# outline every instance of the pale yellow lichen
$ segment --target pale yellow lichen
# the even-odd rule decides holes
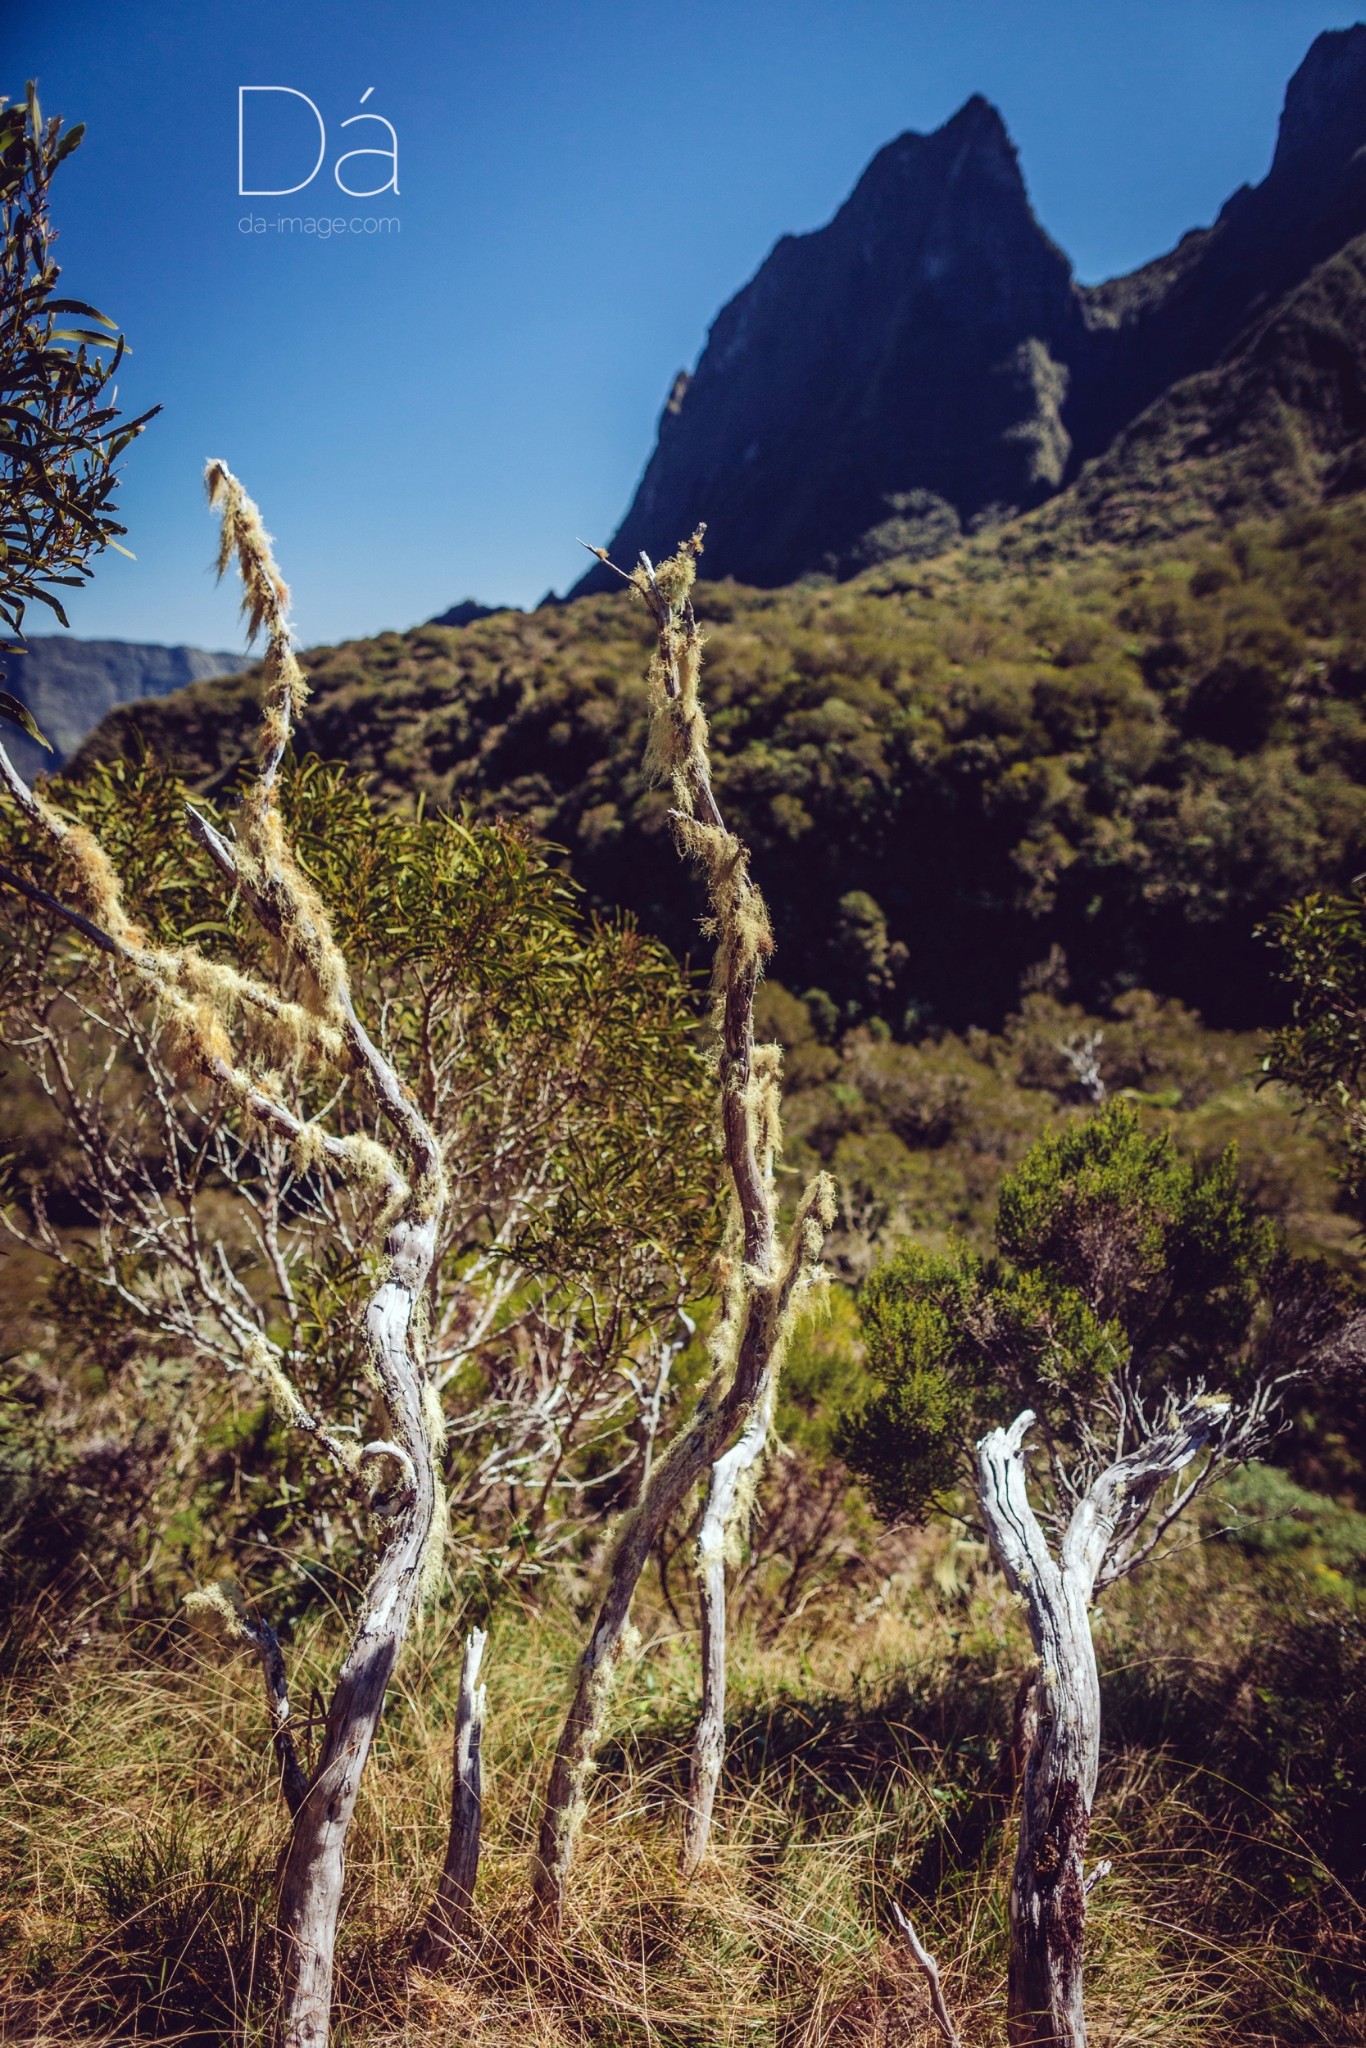
[[[255,1645],[255,1633],[250,1624],[244,1599],[234,1579],[224,1578],[211,1586],[195,1590],[184,1597],[183,1606],[185,1613],[201,1618],[224,1635],[229,1642]]]

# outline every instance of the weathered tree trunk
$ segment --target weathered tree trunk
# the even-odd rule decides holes
[[[244,868],[231,844],[202,818],[194,819],[195,835],[245,896],[265,929],[287,940],[327,974],[327,1005],[380,1113],[399,1137],[410,1168],[412,1186],[396,1185],[403,1209],[385,1236],[383,1278],[368,1305],[363,1323],[365,1351],[394,1438],[365,1446],[359,1463],[371,1486],[371,1507],[382,1529],[380,1559],[368,1585],[331,1702],[319,1762],[297,1812],[281,1879],[279,1917],[283,1956],[283,1999],[277,2031],[282,2048],[325,2048],[329,2035],[334,1947],[344,1879],[344,1847],[384,1696],[417,1599],[436,1509],[438,1479],[433,1429],[426,1410],[424,1372],[414,1348],[414,1326],[437,1252],[446,1186],[439,1142],[391,1065],[356,1015],[344,967],[320,909],[264,829],[259,832],[267,858]],[[260,783],[268,803],[273,788],[264,771]]]
[[[451,1814],[446,1855],[438,1892],[415,1945],[415,1961],[433,1971],[447,1963],[454,1942],[468,1934],[479,1861],[482,1819],[481,1749],[486,1690],[477,1683],[487,1635],[476,1628],[467,1639],[462,1663],[455,1730]]]
[[[1083,1976],[1086,1889],[1084,1868],[1099,1752],[1099,1682],[1086,1609],[1077,1610],[1064,1585],[1062,1602],[1055,1606],[1051,1587],[1038,1604],[1046,1619],[1042,1633],[1058,1660],[1055,1668],[1045,1661],[1039,1682],[1037,1730],[1025,1765],[1018,1842],[1010,1894],[1011,1951],[1008,1984],[1008,2028],[1012,2048],[1081,2048],[1084,2043]]]
[[[1023,1595],[1041,1672],[1032,1694],[1024,1768],[1019,1836],[1010,1892],[1011,1943],[1008,1990],[1008,2031],[1012,2048],[1084,2048],[1083,1979],[1085,1908],[1084,1863],[1099,1754],[1099,1683],[1088,1613],[1091,1582],[1058,1568],[1027,1497],[1023,1441],[1033,1417],[1027,1410],[1008,1431],[994,1430],[979,1446],[980,1500],[992,1540],[1010,1581]]]
[[[725,1744],[726,1654],[727,1613],[726,1566],[730,1534],[736,1520],[741,1485],[762,1457],[771,1429],[773,1385],[771,1376],[741,1437],[712,1467],[707,1501],[698,1537],[696,1556],[701,1595],[702,1699],[691,1760],[688,1808],[685,1819],[681,1872],[685,1881],[695,1873],[707,1851]]]
[[[267,627],[258,774],[240,804],[236,845],[192,813],[194,834],[246,899],[263,928],[283,944],[313,979],[319,1008],[339,1034],[353,1067],[404,1153],[410,1184],[393,1175],[399,1208],[385,1238],[382,1278],[366,1309],[363,1332],[368,1361],[393,1437],[363,1449],[359,1468],[370,1483],[371,1507],[383,1531],[379,1556],[331,1700],[320,1760],[295,1816],[279,1892],[284,1992],[277,2033],[283,2048],[326,2048],[329,2034],[334,1948],[343,1887],[345,1843],[389,1680],[418,1596],[437,1505],[439,1419],[429,1417],[415,1326],[436,1257],[447,1190],[440,1143],[402,1079],[361,1023],[352,998],[348,971],[322,904],[289,853],[278,807],[278,777],[306,685],[294,654],[285,614],[287,595],[256,508],[223,464],[208,465],[210,500],[221,508],[220,570],[237,554],[251,619]]]
[[[717,936],[712,1015],[719,1039],[718,1074],[724,1153],[735,1200],[740,1255],[730,1281],[714,1376],[690,1421],[655,1465],[638,1501],[623,1521],[593,1631],[579,1663],[573,1697],[552,1764],[533,1874],[533,1901],[538,1917],[557,1925],[612,1681],[636,1588],[655,1543],[691,1491],[749,1423],[780,1363],[798,1292],[818,1274],[820,1250],[833,1213],[832,1190],[822,1174],[806,1193],[783,1258],[778,1255],[772,1171],[778,1140],[778,1050],[754,1047],[753,1016],[755,990],[772,942],[766,907],[749,875],[747,849],[726,827],[715,802],[706,750],[706,727],[697,694],[702,642],[689,597],[702,531],[657,573],[644,554],[631,581],[650,609],[659,635],[650,674],[655,696],[647,761],[658,778],[671,781],[677,808],[670,814],[681,846],[703,869]]]
[[[1017,1726],[1024,1748],[1020,1828],[1010,1896],[1011,1947],[1008,1988],[1008,2034],[1011,2048],[1084,2048],[1083,1969],[1087,1887],[1084,1868],[1099,1757],[1100,1692],[1089,1610],[1097,1582],[1107,1583],[1128,1567],[1130,1544],[1159,1486],[1186,1465],[1223,1421],[1226,1409],[1194,1399],[1180,1412],[1175,1425],[1101,1472],[1073,1510],[1055,1562],[1028,1498],[1024,1442],[1035,1415],[1026,1409],[1009,1428],[992,1430],[978,1445],[979,1501],[991,1541],[1010,1584],[1023,1597],[1039,1669],[1033,1684],[1017,1703]]]
[[[417,1598],[435,1504],[435,1458],[423,1407],[421,1375],[408,1349],[412,1318],[430,1270],[436,1239],[436,1219],[406,1221],[393,1229],[388,1244],[389,1276],[377,1291],[366,1315],[367,1345],[396,1434],[394,1444],[370,1447],[377,1462],[386,1456],[399,1468],[397,1481],[373,1503],[389,1530],[332,1697],[320,1760],[296,1816],[281,1880],[279,1910],[284,1953],[285,1995],[280,2027],[282,2048],[325,2048],[329,2032],[335,1940],[344,1878],[344,1847],[388,1683]]]
[[[744,1423],[787,1324],[795,1291],[810,1275],[813,1262],[812,1237],[820,1233],[828,1219],[830,1198],[824,1182],[812,1188],[794,1227],[783,1271],[763,1285],[750,1283],[734,1373],[727,1386],[708,1388],[689,1423],[657,1463],[643,1498],[625,1518],[611,1562],[606,1590],[588,1643],[579,1661],[574,1694],[552,1765],[533,1876],[533,1892],[538,1913],[558,1926],[562,1916],[565,1884],[581,1821],[587,1786],[634,1593],[653,1548],[666,1525]]]

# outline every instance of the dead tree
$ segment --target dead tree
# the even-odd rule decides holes
[[[724,824],[712,789],[704,714],[698,696],[702,641],[691,603],[701,530],[656,570],[645,555],[627,580],[649,609],[658,637],[649,672],[653,711],[646,767],[673,791],[671,818],[679,845],[703,870],[716,944],[712,991],[723,1148],[733,1201],[733,1245],[726,1265],[723,1311],[712,1342],[713,1374],[692,1415],[653,1466],[648,1482],[618,1531],[599,1610],[576,1673],[575,1689],[551,1768],[533,1873],[533,1897],[539,1919],[558,1927],[608,1699],[638,1581],[659,1537],[693,1490],[751,1422],[784,1350],[800,1299],[819,1281],[822,1240],[833,1218],[832,1187],[823,1174],[808,1188],[781,1249],[772,1177],[778,1138],[780,1049],[753,1043],[755,988],[773,944],[765,904],[750,875],[747,848]]]
[[[841,1447],[885,1511],[921,1513],[954,1491],[975,1489],[986,1533],[1013,1589],[1021,1595],[1038,1663],[1018,1695],[1014,1731],[1022,1810],[1012,1885],[1008,2023],[1011,2048],[1082,2048],[1087,1849],[1099,1751],[1102,1706],[1090,1611],[1096,1595],[1147,1561],[1221,1468],[1250,1456],[1269,1432],[1288,1385],[1325,1375],[1350,1335],[1331,1276],[1290,1257],[1240,1190],[1232,1153],[1207,1168],[1181,1158],[1169,1133],[1149,1131],[1131,1105],[1113,1100],[1095,1117],[1047,1132],[1001,1185],[993,1255],[905,1247],[869,1278],[859,1307],[876,1394],[842,1430]],[[1194,1364],[1212,1360],[1227,1394],[1208,1394]],[[1018,1416],[1010,1427],[991,1426],[1002,1413]]]
[[[487,1634],[477,1628],[468,1636],[462,1661],[454,1741],[451,1813],[446,1854],[438,1892],[414,1947],[415,1960],[425,1968],[437,1970],[446,1962],[455,1944],[469,1933],[479,1860],[482,1823],[482,1787],[481,1750],[486,1694],[478,1680]]]
[[[706,1854],[724,1755],[725,1727],[727,1620],[726,1564],[747,1519],[758,1469],[768,1444],[776,1395],[776,1377],[771,1370],[739,1440],[713,1464],[695,1551],[700,1590],[702,1698],[691,1758],[681,1869],[685,1880],[694,1875]]]
[[[1010,1893],[1009,2037],[1013,2048],[1084,2048],[1083,1963],[1087,1895],[1100,1870],[1087,1879],[1085,1863],[1099,1757],[1102,1700],[1090,1618],[1093,1596],[1151,1554],[1162,1534],[1206,1480],[1215,1463],[1245,1457],[1265,1433],[1266,1401],[1256,1397],[1236,1412],[1227,1401],[1198,1396],[1184,1403],[1168,1427],[1146,1433],[1132,1452],[1107,1466],[1075,1501],[1055,1558],[1028,1497],[1025,1442],[1036,1415],[1026,1408],[1009,1428],[992,1429],[977,1445],[979,1503],[992,1545],[1010,1585],[1022,1598],[1038,1663],[1028,1710],[1019,1832]],[[1160,1490],[1204,1453],[1204,1461],[1190,1481],[1167,1499],[1146,1528]]]
[[[182,1087],[209,1087],[233,1103],[249,1128],[286,1138],[300,1167],[322,1158],[346,1181],[369,1217],[375,1261],[362,1320],[363,1363],[388,1433],[361,1447],[310,1412],[266,1343],[244,1326],[244,1337],[283,1417],[309,1435],[365,1500],[378,1530],[378,1554],[335,1685],[318,1762],[304,1787],[291,1738],[283,1661],[272,1633],[236,1616],[238,1630],[259,1654],[293,1820],[278,1900],[284,1987],[278,2032],[284,2048],[323,2048],[329,2032],[334,1942],[343,1884],[345,1843],[384,1695],[428,1566],[439,1556],[441,1413],[419,1357],[420,1311],[435,1257],[447,1186],[440,1145],[411,1093],[357,1016],[348,973],[320,899],[291,856],[279,812],[278,777],[306,687],[286,625],[288,597],[255,506],[222,463],[210,463],[206,482],[221,519],[220,572],[236,557],[251,631],[267,630],[257,774],[244,795],[231,839],[192,811],[190,829],[273,941],[303,1000],[190,948],[153,945],[125,907],[119,877],[99,841],[28,789],[0,748],[0,776],[51,859],[58,894],[8,870],[3,879],[110,958],[152,1010]],[[354,1077],[391,1137],[392,1150],[365,1135],[337,1135],[290,1104],[290,1079],[319,1071]]]

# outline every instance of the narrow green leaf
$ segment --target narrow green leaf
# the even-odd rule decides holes
[[[0,689],[0,717],[18,726],[29,736],[50,752],[54,751],[51,743],[42,732],[27,707],[17,698],[7,691]]]

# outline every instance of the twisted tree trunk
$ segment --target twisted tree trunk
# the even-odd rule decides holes
[[[1087,1886],[1084,1869],[1099,1758],[1100,1691],[1089,1609],[1098,1582],[1109,1583],[1134,1561],[1130,1545],[1161,1483],[1182,1469],[1226,1422],[1227,1406],[1195,1399],[1185,1405],[1171,1429],[1152,1436],[1099,1475],[1074,1507],[1055,1562],[1028,1498],[1024,1443],[1035,1414],[1025,1409],[1009,1429],[994,1429],[978,1443],[978,1498],[991,1541],[1011,1587],[1022,1595],[1039,1667],[1034,1683],[1017,1704],[1017,1727],[1024,1749],[1020,1827],[1010,1895],[1011,1946],[1008,1985],[1008,2034],[1011,2048],[1085,2048],[1083,1973]]]
[[[326,2048],[329,2034],[335,1941],[344,1881],[344,1848],[385,1693],[419,1593],[437,1508],[440,1415],[431,1413],[418,1333],[419,1312],[438,1252],[447,1188],[440,1142],[395,1068],[367,1032],[355,1009],[346,962],[338,949],[326,911],[290,853],[279,814],[278,777],[306,683],[295,658],[285,614],[287,595],[256,508],[223,464],[208,465],[210,498],[221,510],[220,571],[236,553],[252,622],[267,627],[258,774],[241,801],[235,844],[193,812],[192,830],[268,932],[286,948],[311,978],[318,1006],[405,1157],[407,1183],[388,1162],[396,1213],[385,1238],[380,1281],[366,1308],[362,1332],[370,1371],[393,1435],[362,1450],[359,1462],[382,1533],[380,1553],[333,1693],[319,1762],[297,1811],[279,1888],[284,1992],[277,2033],[283,2048]]]
[[[394,1444],[370,1448],[398,1467],[397,1479],[372,1504],[388,1523],[388,1533],[333,1693],[320,1760],[295,1818],[280,1887],[280,1927],[284,1945],[285,2001],[279,2030],[283,2048],[325,2048],[329,2033],[335,1941],[344,1879],[344,1849],[365,1767],[389,1681],[418,1593],[435,1508],[436,1466],[423,1408],[422,1381],[409,1349],[411,1323],[434,1257],[437,1226],[435,1218],[397,1224],[388,1241],[389,1274],[370,1303],[366,1318],[367,1344],[396,1433]]]
[[[1088,1612],[1090,1589],[1055,1563],[1027,1496],[1023,1442],[1034,1415],[1026,1410],[1009,1431],[995,1430],[979,1444],[979,1496],[991,1537],[1011,1584],[1023,1594],[1040,1670],[1030,1699],[1019,1834],[1010,1895],[1011,1940],[1008,1989],[1008,2030],[1012,2048],[1084,2048],[1083,1971],[1085,1912],[1084,1862],[1098,1764],[1100,1720],[1099,1682]]]

